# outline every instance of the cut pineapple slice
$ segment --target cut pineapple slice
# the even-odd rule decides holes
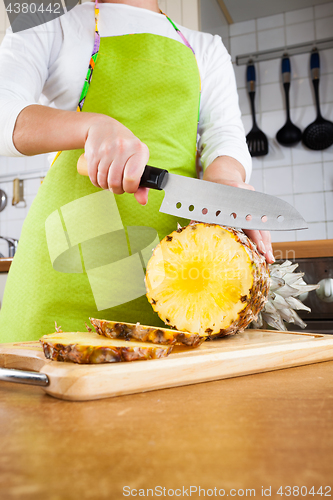
[[[147,266],[146,279],[147,297],[153,308],[166,324],[180,330],[198,334],[204,336],[225,335],[241,331],[256,317],[266,301],[269,289],[269,274],[264,257],[258,253],[255,246],[242,232],[212,224],[195,223],[174,232],[164,238],[156,248]]]
[[[83,364],[89,364],[108,363],[126,361],[145,360],[165,357],[172,351],[173,347],[160,345],[158,346],[148,343],[113,339],[104,338],[93,332],[59,332],[48,335],[45,335],[40,339],[46,358],[58,361],[68,361]]]
[[[90,321],[97,333],[112,339],[116,338],[130,340],[134,339],[143,342],[151,342],[155,344],[169,345],[180,344],[192,347],[197,347],[205,340],[197,334],[190,333],[173,330],[142,325],[139,323],[136,324],[115,322],[106,320],[101,320],[90,317]]]

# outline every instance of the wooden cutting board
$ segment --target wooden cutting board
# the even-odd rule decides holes
[[[61,399],[77,401],[90,400],[180,386],[257,373],[325,361],[333,359],[333,335],[256,330],[246,330],[245,332],[213,341],[208,341],[195,349],[176,347],[167,359],[94,365],[80,365],[72,363],[50,361],[45,358],[39,342],[32,342],[9,344],[0,344],[0,367],[37,371],[48,376],[50,383],[44,390],[48,394]]]

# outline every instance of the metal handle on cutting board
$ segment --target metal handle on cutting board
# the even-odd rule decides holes
[[[159,168],[146,165],[145,169],[140,181],[140,187],[145,187],[157,190],[162,190],[163,182],[165,177],[168,173],[168,171],[163,169],[159,169]],[[83,153],[78,160],[77,165],[77,169],[79,174],[86,176],[88,176],[88,169],[87,162]]]
[[[47,375],[36,372],[30,371],[18,370],[14,369],[0,368],[0,380],[9,382],[27,384],[31,385],[44,386],[49,386],[49,379]]]

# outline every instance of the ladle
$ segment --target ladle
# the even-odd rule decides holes
[[[281,145],[290,147],[295,145],[301,141],[302,136],[302,132],[297,126],[292,123],[290,116],[290,108],[289,95],[290,87],[291,73],[290,60],[287,55],[282,58],[282,74],[283,84],[285,95],[287,118],[287,120],[284,126],[277,132],[276,137],[277,140]]]

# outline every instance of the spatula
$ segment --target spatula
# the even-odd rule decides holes
[[[314,122],[307,126],[303,133],[302,140],[303,144],[310,149],[315,150],[325,150],[333,144],[333,123],[323,118],[321,114],[319,98],[319,86],[320,64],[320,60],[318,51],[314,50],[311,55],[310,62],[311,71],[312,75],[312,79],[315,95],[317,113],[317,117]]]
[[[296,144],[301,140],[302,136],[302,132],[297,126],[292,123],[290,116],[290,111],[289,96],[291,73],[290,60],[288,56],[284,56],[282,60],[282,73],[283,83],[285,95],[286,105],[287,119],[285,124],[277,133],[276,138],[279,143],[284,146],[292,146]]]
[[[259,128],[256,121],[255,110],[255,88],[256,76],[255,67],[253,63],[249,63],[247,67],[247,87],[250,99],[253,124],[251,131],[247,134],[246,139],[250,154],[254,157],[259,156],[263,156],[268,154],[268,141],[266,136]]]
[[[140,186],[165,191],[165,195],[160,208],[160,212],[184,218],[204,222],[213,223],[245,229],[282,230],[304,229],[308,226],[302,217],[293,206],[277,197],[258,192],[238,188],[207,181],[169,173],[168,171],[147,165],[140,182]],[[82,175],[88,175],[87,161],[82,154],[78,161],[77,170]]]

